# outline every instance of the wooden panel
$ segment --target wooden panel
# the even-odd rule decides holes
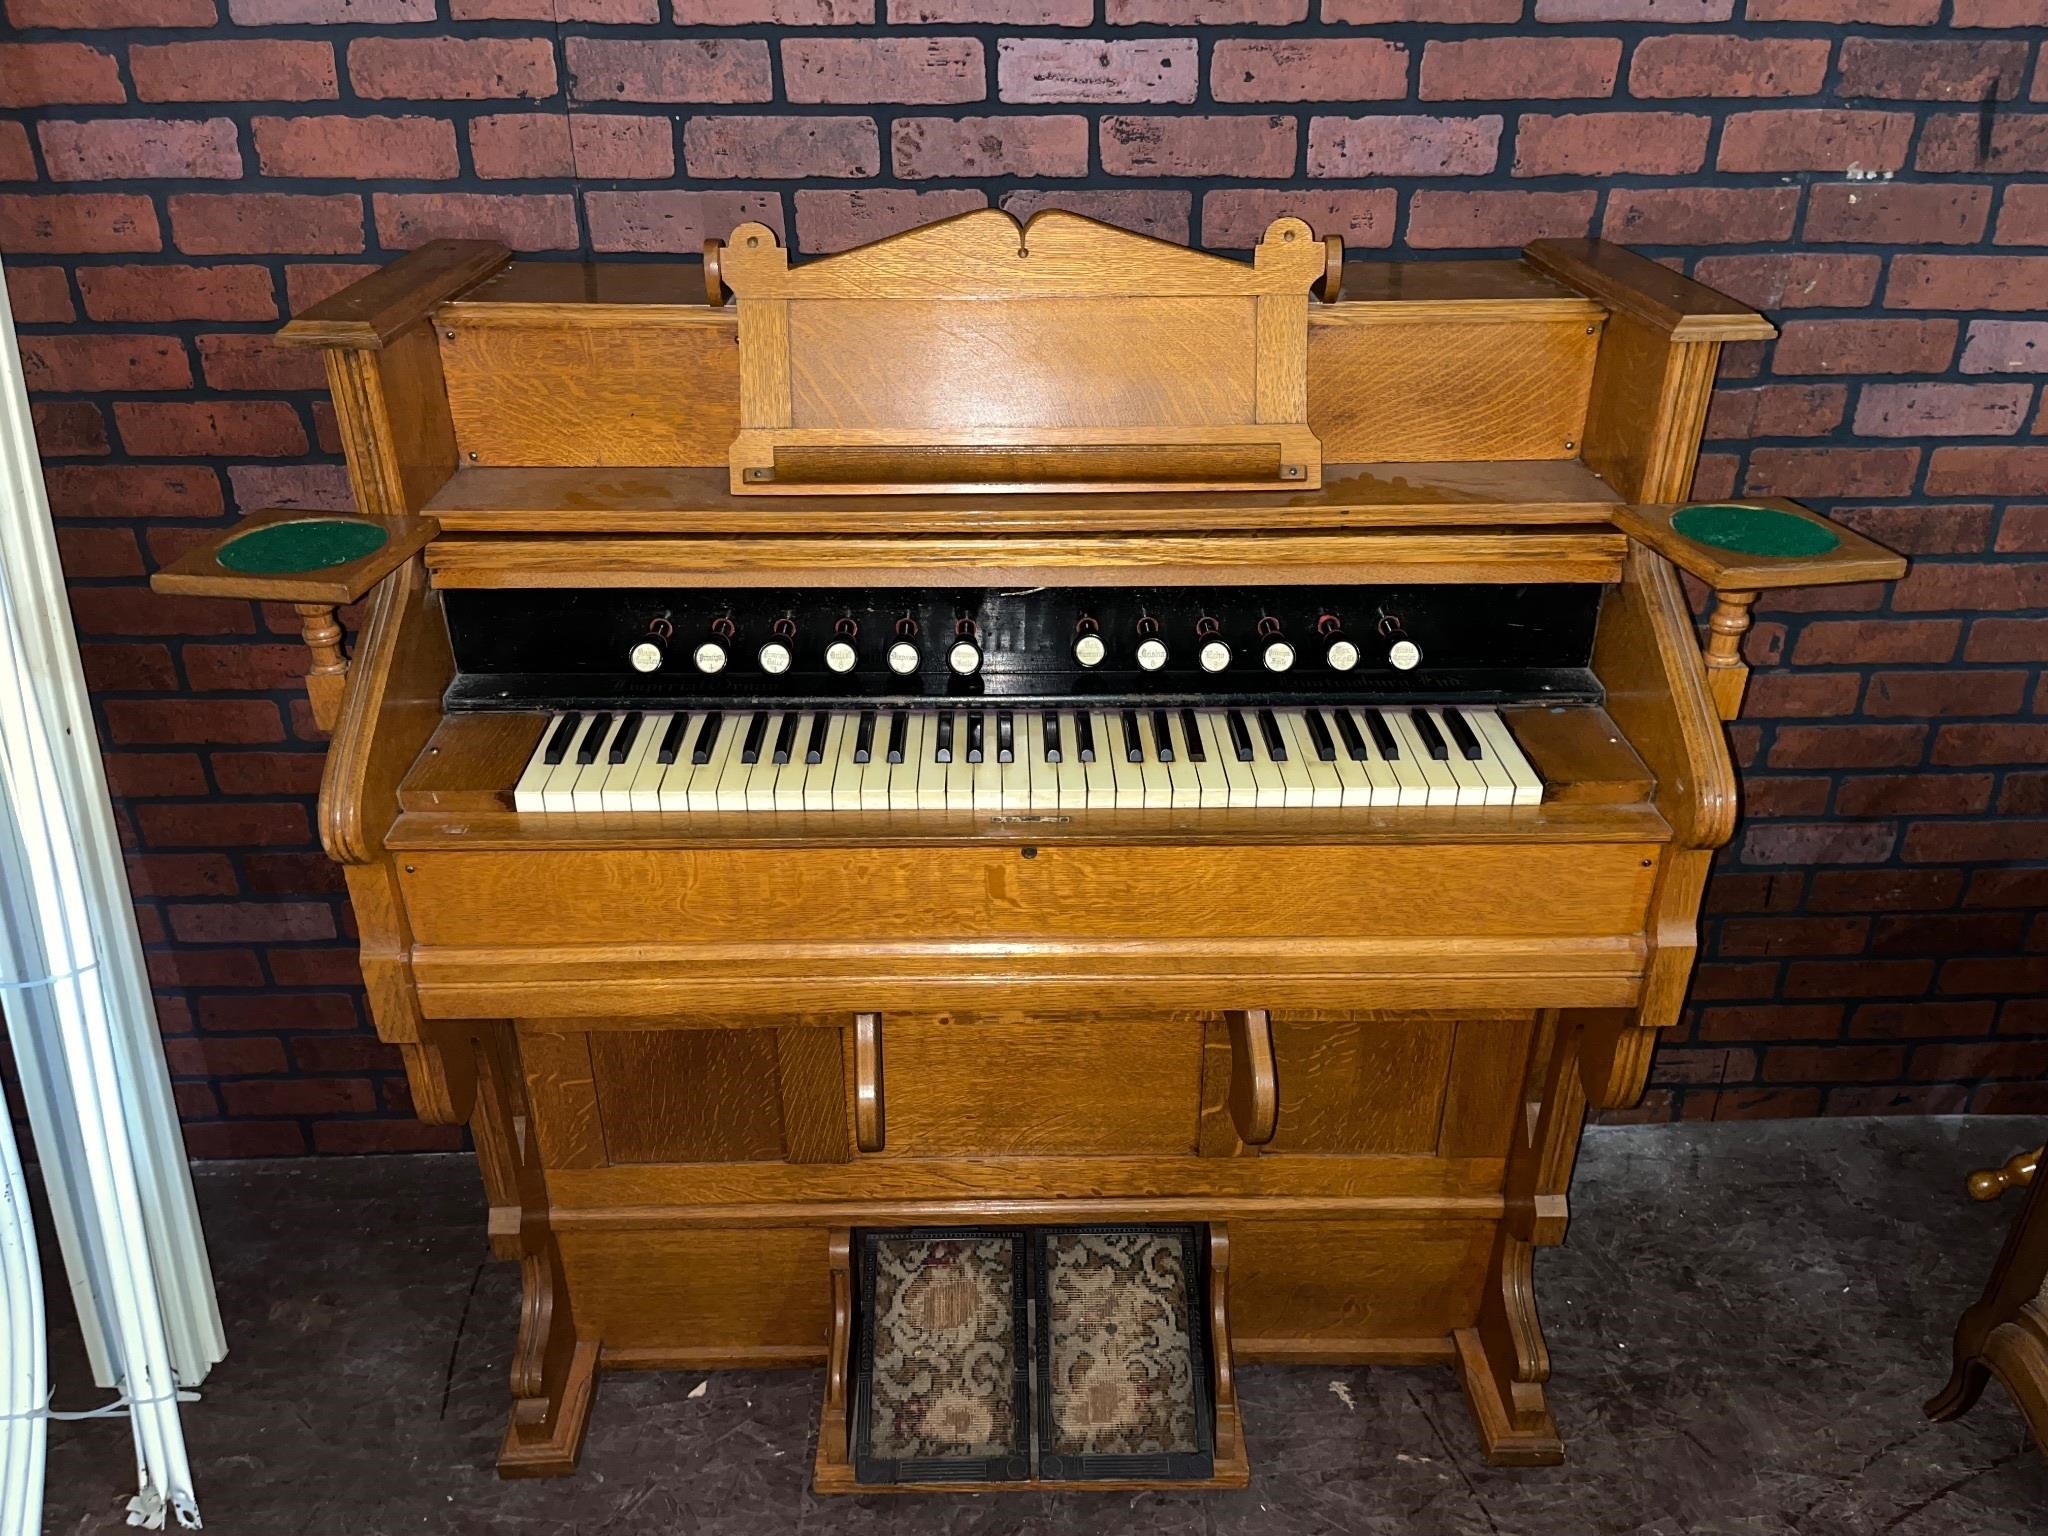
[[[599,1032],[589,1038],[608,1151],[613,1162],[705,1161],[724,1162],[782,1158],[784,1147],[777,1081],[775,1033],[766,1029]]]
[[[983,209],[792,268],[772,229],[743,223],[720,255],[720,275],[738,299],[742,428],[730,451],[731,488],[749,494],[898,494],[942,486],[1015,492],[1082,486],[1129,492],[1195,479],[1217,488],[1319,483],[1322,453],[1304,424],[1307,293],[1323,276],[1327,251],[1300,219],[1275,220],[1248,264],[1155,241],[1063,211],[1040,214],[1026,231],[1004,212]],[[1192,455],[1164,455],[1176,472],[1162,474],[1155,448],[1242,441],[1256,422],[1280,445],[1271,469],[1195,464]],[[944,469],[881,449],[973,444],[979,435],[1005,447],[1090,445],[1126,450],[1125,456],[1053,454],[1027,462],[1014,452],[984,465],[959,452],[943,456]],[[835,465],[815,456],[803,475],[783,463],[784,448],[827,449],[841,445],[870,451]]]
[[[1606,305],[1682,341],[1769,340],[1777,334],[1774,325],[1747,306],[1615,243],[1592,239],[1544,239],[1529,244],[1524,259],[1531,266]]]
[[[1247,297],[1201,300],[1071,299],[1054,306],[1040,301],[824,301],[795,306],[791,320],[791,425],[885,428],[907,420],[952,429],[1104,425],[1206,425],[1248,420],[1253,398],[1253,302]],[[1090,357],[1085,387],[1076,387],[1074,360],[1078,348]],[[962,391],[957,381],[970,373],[984,379],[979,391]],[[1169,327],[1176,313],[1200,322]]]
[[[1042,846],[1024,858],[1016,850],[977,847],[841,848],[828,860],[807,849],[558,851],[544,865],[518,855],[450,852],[410,856],[401,879],[419,939],[426,944],[504,944],[511,935],[528,951],[552,944],[707,944],[737,940],[888,948],[906,941],[904,913],[919,912],[918,938],[931,944],[1003,938],[1103,940],[1180,937],[1199,944],[1235,939],[1412,939],[1449,944],[1461,936],[1497,936],[1535,943],[1554,935],[1637,933],[1654,871],[1653,848],[1443,845],[1211,847],[1196,856],[1177,848]],[[1193,881],[1204,897],[1191,909],[1167,898]],[[1544,893],[1540,902],[1503,899],[1516,891]]]
[[[1616,531],[1557,530],[1333,533],[1287,532],[1193,535],[926,536],[629,537],[564,540],[467,538],[430,544],[428,558],[439,587],[711,585],[740,586],[1131,585],[1449,582],[1520,584],[1532,581],[1607,583],[1618,579],[1628,540]]]
[[[432,240],[305,309],[280,331],[278,339],[283,345],[335,347],[376,350],[429,313],[434,306],[477,285],[511,261],[510,251],[502,245],[492,241]]]
[[[1193,1150],[1200,1099],[1201,1024],[1194,1019],[1120,1020],[1110,1026],[1093,1019],[992,1023],[950,1017],[891,1014],[885,1019],[887,1155],[894,1157],[1187,1153]],[[1114,1070],[1105,1070],[1105,1047],[1113,1050]]]
[[[1279,1125],[1267,1152],[1415,1153],[1435,1150],[1455,1026],[1448,1020],[1342,1016],[1288,1011],[1271,1016],[1280,1096]]]
[[[604,1167],[607,1158],[588,1034],[559,1031],[522,1031],[519,1050],[542,1165],[549,1167]]]
[[[1233,1219],[1231,1298],[1238,1359],[1285,1359],[1338,1348],[1351,1341],[1442,1338],[1475,1318],[1493,1230],[1489,1223],[1452,1221],[1275,1222]]]
[[[1523,1092],[1530,1061],[1535,1015],[1508,1017],[1463,1018],[1457,1022],[1436,1149],[1444,1157],[1506,1157],[1524,1102]]]
[[[1354,323],[1318,325],[1309,331],[1308,420],[1332,463],[1383,461],[1556,460],[1575,458],[1583,432],[1599,341],[1597,323],[1574,317],[1533,323],[1489,321],[1391,324],[1362,316]]]
[[[466,462],[485,465],[723,465],[738,424],[738,346],[732,326],[703,310],[704,319],[669,319],[624,329],[545,324],[524,327],[464,326],[441,338],[441,358],[457,444]]]
[[[1098,495],[1047,493],[1030,497],[924,494],[889,498],[783,497],[767,510],[756,499],[731,495],[725,471],[645,465],[596,470],[576,467],[476,468],[460,472],[435,496],[430,510],[446,532],[753,534],[770,525],[779,533],[1074,532],[1406,526],[1469,526],[1608,522],[1617,499],[1614,490],[1576,460],[1329,463],[1319,488],[1246,494],[1192,491]]]
[[[854,1156],[848,1111],[848,1074],[846,1064],[846,1032],[844,1028],[789,1024],[775,1030],[781,1116],[786,1154],[791,1162],[844,1162]]]
[[[830,1321],[825,1227],[810,1228],[694,1229],[686,1232],[562,1233],[559,1238],[580,1327],[602,1340],[606,1352],[661,1351],[671,1356],[693,1355],[705,1365],[756,1363],[793,1364],[823,1359]]]

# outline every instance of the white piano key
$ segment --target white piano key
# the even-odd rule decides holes
[[[776,766],[771,803],[773,809],[780,811],[795,811],[804,809],[807,781],[815,770],[806,761],[805,753],[810,723],[810,711],[799,714],[787,761]]]
[[[675,717],[672,712],[652,712],[643,719],[642,730],[646,743],[644,752],[636,750],[637,762],[625,789],[627,810],[637,813],[659,812],[661,787],[672,765],[662,764],[659,759],[660,744]],[[679,756],[688,756],[679,749]]]
[[[1227,712],[1218,712],[1210,717],[1213,738],[1218,749],[1226,784],[1226,805],[1233,808],[1259,806],[1260,781],[1257,773],[1256,748],[1254,743],[1254,757],[1247,761],[1237,756],[1235,743],[1229,729]]]
[[[1197,809],[1201,803],[1201,788],[1198,764],[1186,738],[1187,723],[1178,709],[1167,710],[1167,728],[1174,751],[1172,761],[1163,764],[1168,788],[1168,804],[1175,809]]]
[[[1060,761],[1053,765],[1054,786],[1052,807],[1063,812],[1077,812],[1090,808],[1088,768],[1080,760],[1076,731],[1077,711],[1063,710],[1057,712],[1061,751]]]
[[[950,811],[971,811],[975,804],[974,788],[979,765],[968,761],[968,738],[971,710],[957,709],[950,712],[954,721],[953,756],[945,775],[945,806]]]
[[[947,808],[947,780],[952,764],[938,760],[939,736],[937,715],[929,712],[918,712],[912,716],[912,731],[918,745],[918,770],[910,809],[939,811]]]
[[[515,811],[536,812],[541,809],[541,793],[552,771],[552,766],[545,761],[547,747],[564,716],[550,715],[544,718],[541,734],[513,789],[513,804]]]
[[[1243,718],[1251,739],[1252,757],[1248,765],[1253,783],[1252,805],[1261,808],[1281,807],[1288,803],[1288,793],[1282,764],[1274,759],[1255,710],[1243,712]]]
[[[722,754],[712,807],[715,811],[732,812],[747,810],[747,785],[756,765],[744,761],[744,747],[755,711],[740,711],[729,715],[722,737],[730,736],[729,746]]]
[[[610,770],[608,755],[610,744],[622,727],[624,715],[613,713],[606,724],[592,760],[586,764],[580,764],[571,792],[570,810],[577,814],[591,814],[603,810],[603,789]],[[575,756],[583,755],[580,745]]]
[[[1340,785],[1339,804],[1346,808],[1369,807],[1375,803],[1376,788],[1369,759],[1352,758],[1343,734],[1338,728],[1339,717],[1349,719],[1360,730],[1360,739],[1369,755],[1371,749],[1361,727],[1350,712],[1339,707],[1323,709],[1323,716],[1333,734],[1337,752],[1331,764]]]
[[[1487,781],[1478,764],[1464,757],[1439,709],[1431,708],[1424,712],[1433,723],[1447,746],[1447,757],[1438,764],[1448,770],[1457,788],[1457,804],[1470,806],[1487,803]]]
[[[822,744],[823,756],[821,763],[810,765],[804,783],[802,804],[805,811],[824,811],[834,809],[838,777],[850,760],[851,749],[847,742],[854,729],[856,716],[848,712],[835,711],[829,717]],[[805,745],[809,743],[809,723],[806,724]]]
[[[1361,729],[1366,731],[1373,762],[1386,776],[1380,782],[1383,789],[1387,779],[1392,781],[1392,799],[1377,802],[1405,807],[1429,804],[1429,782],[1415,762],[1415,753],[1420,750],[1419,744],[1412,744],[1394,726],[1395,712],[1379,711],[1394,737],[1397,755],[1391,758],[1384,757],[1371,736],[1365,710],[1353,711]]]
[[[599,810],[608,814],[622,814],[631,809],[630,796],[632,784],[643,763],[653,757],[658,742],[649,729],[653,717],[643,714],[626,756],[620,763],[610,766],[602,784]]]
[[[858,766],[857,808],[864,810],[885,810],[889,808],[892,768],[888,758],[888,745],[893,711],[881,710],[877,714],[876,723],[868,763]]]
[[[551,814],[566,814],[573,809],[573,793],[580,768],[576,760],[582,743],[598,717],[587,713],[580,722],[559,763],[554,765],[540,791],[540,811]]]
[[[776,808],[775,788],[782,766],[774,762],[774,748],[784,711],[766,711],[767,722],[759,744],[759,756],[746,779],[745,806],[749,810],[764,811]]]
[[[858,744],[860,711],[849,711],[841,719],[834,743],[836,762],[827,808],[837,811],[859,809],[862,800],[864,779],[870,765],[856,762],[854,755]],[[871,743],[880,742],[885,746],[883,717],[877,713]]]
[[[1421,779],[1424,787],[1424,803],[1433,806],[1448,806],[1457,804],[1459,791],[1457,781],[1446,764],[1432,758],[1404,708],[1383,710],[1383,716],[1399,743],[1402,761],[1406,762]]]
[[[733,749],[739,717],[729,713],[717,714],[718,728],[714,735],[709,726],[714,714],[708,713],[694,717],[677,760],[663,780],[663,810],[673,810],[676,796],[680,793],[683,809],[690,814],[708,813],[715,809],[717,789],[729,750]],[[707,759],[700,764],[696,760],[701,750]]]
[[[1302,755],[1292,738],[1284,711],[1271,711],[1279,728],[1283,755],[1274,758],[1273,763],[1281,788],[1283,805],[1299,809],[1313,804],[1313,790]],[[1271,749],[1262,729],[1257,734],[1259,752],[1270,755]]]
[[[1167,809],[1173,804],[1170,780],[1165,765],[1159,758],[1151,727],[1150,712],[1141,709],[1138,713],[1135,739],[1143,760],[1136,764],[1141,807],[1148,809]]]
[[[1477,759],[1465,759],[1469,766],[1476,770],[1484,786],[1482,802],[1489,805],[1512,804],[1514,791],[1512,779],[1498,758],[1487,735],[1479,729],[1472,710],[1460,710],[1461,715],[1479,745],[1480,755]],[[1463,756],[1454,741],[1452,748],[1453,757]],[[1438,709],[1437,714],[1448,732],[1448,721],[1442,719],[1444,712]]]
[[[1229,744],[1224,740],[1216,714],[1210,711],[1197,711],[1194,717],[1203,748],[1203,759],[1194,765],[1198,790],[1197,804],[1203,808],[1225,808],[1230,801],[1223,759]]]
[[[1310,787],[1310,805],[1319,808],[1334,808],[1342,804],[1342,782],[1332,761],[1324,761],[1319,754],[1304,711],[1286,711],[1281,717],[1283,727],[1290,735],[1290,752],[1297,753]]]
[[[997,711],[991,708],[981,711],[983,718],[983,757],[981,763],[971,764],[971,790],[973,807],[977,813],[994,814],[1001,810],[1005,765],[1000,762]]]
[[[1092,811],[1113,809],[1118,806],[1120,789],[1116,761],[1120,754],[1117,736],[1110,728],[1105,714],[1091,710],[1089,717],[1094,736],[1094,760],[1081,765],[1088,809]],[[1069,744],[1069,750],[1078,754],[1079,746],[1077,742]]]
[[[1029,741],[1030,723],[1037,718],[1035,711],[1012,710],[1012,757],[1009,763],[999,763],[999,787],[997,805],[1000,814],[1027,813],[1032,807],[1032,778]],[[1000,743],[998,739],[997,752],[1000,758]],[[1000,720],[998,716],[997,725],[999,733]]]
[[[1515,740],[1505,719],[1494,710],[1466,711],[1467,718],[1480,738],[1490,746],[1512,786],[1512,804],[1534,804],[1542,802],[1543,781]]]

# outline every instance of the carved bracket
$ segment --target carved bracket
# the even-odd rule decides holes
[[[883,1150],[885,1138],[882,1025],[880,1013],[860,1013],[855,1016],[854,1033],[855,1080],[854,1089],[856,1143],[860,1151],[872,1153]]]

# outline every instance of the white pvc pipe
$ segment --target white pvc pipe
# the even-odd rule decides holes
[[[0,1112],[0,1536],[35,1536],[40,1528],[48,1425],[42,1414],[48,1389],[44,1311],[34,1227],[23,1172],[8,1116]]]
[[[135,1437],[140,1491],[128,1508],[131,1525],[199,1524],[177,1405],[179,1385],[194,1385],[225,1350],[150,1002],[47,512],[11,318],[0,304],[0,835],[0,959],[15,997],[7,1011],[35,1136],[42,1151],[82,1319],[104,1358],[95,1362],[121,1389]],[[14,1457],[10,1448],[6,1494],[14,1498]]]

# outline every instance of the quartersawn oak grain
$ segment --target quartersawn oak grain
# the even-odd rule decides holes
[[[1657,519],[1687,494],[1720,345],[1770,334],[1765,319],[1614,246],[1541,241],[1522,262],[1351,262],[1332,304],[1325,244],[1286,220],[1249,266],[1050,214],[1027,226],[984,213],[796,267],[756,225],[716,252],[739,312],[707,309],[698,265],[510,263],[496,246],[443,244],[402,259],[293,323],[290,339],[327,346],[338,428],[363,513],[434,518],[440,535],[382,578],[348,673],[332,625],[309,614],[317,700],[346,678],[320,807],[324,842],[348,872],[377,1030],[400,1047],[421,1115],[471,1124],[496,1253],[522,1270],[502,1474],[571,1472],[602,1369],[826,1366],[814,1486],[843,1492],[858,1225],[1166,1221],[1208,1225],[1218,1486],[1250,1477],[1235,1376],[1239,1361],[1431,1363],[1457,1371],[1488,1458],[1515,1466],[1558,1461],[1533,1254],[1564,1237],[1570,1176],[1586,1112],[1633,1102],[1689,977],[1706,864],[1734,827],[1734,776],[1721,726],[1741,697],[1740,639],[1760,573],[1732,560],[1704,569],[1721,596],[1704,655],[1670,561],[1702,558],[1669,542]],[[1505,712],[1547,792],[1525,807],[1082,814],[1039,820],[908,814],[540,817],[513,812],[509,792],[542,727],[538,715],[444,715],[451,664],[440,586],[948,583],[1590,580],[1606,585],[1593,658],[1603,704]],[[1250,492],[1188,481],[1293,463],[1322,473]],[[1789,564],[1775,576],[1834,580],[1842,561]],[[1853,544],[1859,578],[1896,568]]]

